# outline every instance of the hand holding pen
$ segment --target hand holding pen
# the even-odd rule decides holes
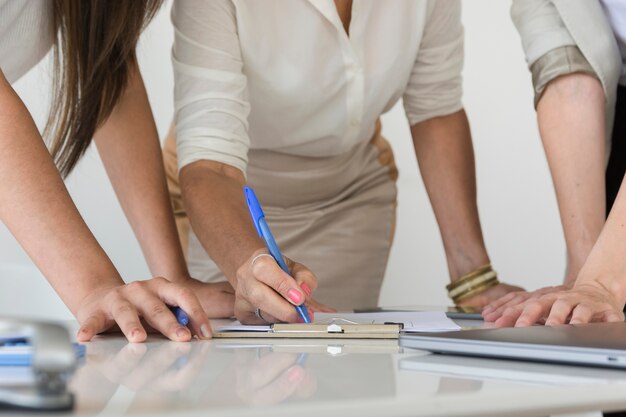
[[[252,190],[246,186],[245,191],[246,200],[255,227],[259,236],[263,241],[266,247],[260,248],[252,254],[245,264],[238,269],[237,274],[235,312],[238,319],[247,324],[263,324],[277,322],[294,322],[298,320],[309,323],[310,319],[304,303],[317,286],[317,280],[311,271],[302,265],[282,256],[265,220],[263,212]]]

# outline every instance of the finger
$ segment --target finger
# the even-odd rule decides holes
[[[517,293],[513,292],[506,294],[498,299],[490,303],[484,308],[483,312],[486,312],[493,311],[499,308],[513,299]]]
[[[607,310],[603,315],[603,320],[607,322],[623,322],[625,319],[623,311]]]
[[[158,282],[156,290],[160,298],[166,303],[171,306],[178,306],[183,309],[189,317],[191,326],[198,338],[207,339],[211,338],[212,334],[210,323],[208,319],[208,315],[202,307],[199,301],[191,289],[165,281],[166,282]]]
[[[317,277],[313,273],[312,271],[302,264],[298,263],[286,258],[288,262],[289,267],[293,277],[303,290],[306,292],[308,291],[307,295],[309,296],[317,289],[318,283]]]
[[[314,299],[309,299],[306,304],[307,305],[307,309],[311,312],[316,312],[335,313],[338,311],[334,309],[323,304],[319,302]]]
[[[545,325],[552,326],[566,323],[572,312],[574,310],[578,303],[564,298],[558,298],[554,303],[551,309],[547,319]]]
[[[91,340],[94,336],[101,332],[105,330],[105,324],[107,321],[105,315],[101,312],[97,312],[90,316],[85,320],[81,324],[76,336],[78,342],[87,342]]]
[[[140,322],[139,315],[135,307],[127,300],[121,297],[120,297],[111,305],[111,315],[120,328],[123,334],[125,335],[129,342],[134,343],[142,342],[147,338],[147,334]]]
[[[515,323],[515,327],[525,327],[530,326],[539,322],[543,317],[547,316],[550,310],[551,305],[552,305],[550,300],[542,299],[537,300],[526,303],[521,313]]]
[[[530,293],[522,292],[518,292],[514,293],[510,293],[504,296],[499,300],[496,300],[496,304],[499,301],[503,302],[498,304],[496,308],[490,312],[489,309],[483,310],[483,316],[486,320],[490,321],[494,321],[503,315],[504,311],[509,308],[517,306],[525,302],[531,297]]]
[[[306,295],[295,280],[281,269],[275,261],[268,257],[260,257],[252,266],[252,273],[257,280],[265,284],[274,290],[294,305],[301,305],[306,300]]]
[[[496,327],[510,327],[514,326],[517,320],[522,312],[523,308],[522,306],[513,306],[515,307],[510,307],[503,311],[502,315],[497,319],[494,323]]]
[[[191,339],[191,333],[187,327],[181,325],[177,322],[176,318],[167,305],[160,299],[151,292],[147,291],[133,294],[135,304],[145,320],[147,321],[150,326],[173,341],[187,341]]]
[[[298,319],[298,314],[293,304],[289,303],[271,288],[264,284],[258,281],[245,282],[239,296],[247,300],[249,306],[245,306],[247,313],[246,319],[252,318],[256,323],[260,319],[251,317],[258,306],[264,312],[268,313],[268,317],[264,316],[269,322],[270,316],[275,318],[279,321],[288,322],[294,322]]]
[[[261,310],[261,317],[256,316],[256,308],[244,298],[240,297],[235,299],[235,316],[242,324],[257,325],[265,325],[273,323],[280,322],[280,320],[269,313]],[[293,309],[294,308],[283,300],[279,300],[283,303],[286,303],[289,309]]]
[[[594,314],[593,310],[585,304],[578,304],[572,312],[572,316],[569,322],[571,324],[583,324],[591,322],[593,318]]]

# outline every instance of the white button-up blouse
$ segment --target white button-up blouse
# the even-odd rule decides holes
[[[406,113],[411,125],[435,117],[451,114],[461,109],[463,52],[463,35],[460,0],[354,0],[349,33],[345,31],[332,0],[176,0],[172,10],[175,38],[172,56],[175,78],[175,115],[179,168],[200,160],[219,161],[246,172],[248,149],[262,149],[301,156],[322,157],[340,154],[372,136],[377,118],[403,97]]]

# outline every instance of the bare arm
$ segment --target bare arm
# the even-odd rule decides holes
[[[233,315],[234,296],[232,286],[223,283],[215,284],[203,283],[190,277],[181,248],[167,189],[159,139],[143,81],[139,69],[135,66],[126,89],[109,118],[95,134],[95,140],[101,157],[118,198],[139,242],[152,274],[156,276],[162,276],[170,281],[191,288],[198,298],[209,317],[229,317]]]
[[[539,129],[551,172],[558,200],[561,221],[563,226],[568,255],[568,268],[564,284],[572,285],[599,235],[604,223],[605,203],[604,171],[605,151],[604,94],[601,83],[594,77],[580,72],[556,78],[548,85],[537,106]]]
[[[96,133],[94,138],[108,175],[114,187],[116,194],[140,244],[152,274],[165,277],[174,281],[188,277],[187,268],[179,242],[167,189],[158,136],[144,85],[139,71],[136,66],[130,77],[129,84],[109,118]]]
[[[447,258],[450,279],[454,281],[490,261],[485,246],[481,229],[476,201],[476,187],[474,157],[469,126],[465,112],[462,110],[447,116],[436,117],[414,125],[411,130],[418,163],[440,230]],[[511,287],[501,284],[467,300],[468,305],[484,305],[488,300],[496,298],[513,289]]]
[[[195,331],[201,335],[201,327],[209,325],[196,298],[187,293],[183,294],[178,286],[158,279],[143,283],[126,286],[111,262],[88,229],[73,203],[28,111],[0,72],[0,165],[0,217],[27,252],[80,323],[78,339],[82,341],[88,340],[96,334],[118,325],[129,340],[137,342],[145,340],[146,333],[138,318],[142,315],[153,326],[174,340],[189,340],[191,336],[189,330],[177,324],[175,318],[167,309],[166,303],[178,305],[188,310]]]
[[[605,210],[604,157],[605,151],[604,92],[600,83],[595,77],[581,72],[557,77],[548,84],[537,106],[539,129],[555,187],[567,247],[568,263],[564,286],[543,288],[530,293],[510,294],[493,303],[484,310],[485,319],[496,322],[498,326],[527,325],[543,319],[549,313],[548,304],[557,300],[561,290],[573,286],[603,227]],[[540,309],[536,303],[539,299],[543,300]]]
[[[289,260],[288,264],[294,278],[284,273],[275,262],[267,257],[255,258],[258,254],[267,253],[265,245],[255,232],[245,201],[243,191],[245,180],[241,171],[222,163],[210,161],[198,161],[184,167],[180,174],[182,193],[188,212],[191,224],[207,252],[224,273],[236,291],[235,312],[238,318],[246,322],[260,321],[253,314],[256,307],[263,309],[263,317],[268,321],[296,321],[297,315],[293,306],[302,304],[315,288],[317,284],[314,275],[302,265]]]

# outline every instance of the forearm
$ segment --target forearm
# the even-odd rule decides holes
[[[174,282],[189,276],[181,249],[168,194],[158,135],[144,85],[139,70],[134,70],[126,90],[110,116],[100,129],[96,132],[95,139],[100,154],[117,196],[139,242],[152,274],[156,276],[163,276]]]
[[[605,204],[604,168],[605,154],[604,93],[600,82],[595,78],[587,74],[577,73],[556,78],[548,85],[538,104],[537,109],[540,132],[556,190],[561,220],[564,231],[568,255],[568,271],[565,284],[572,284],[600,233],[604,222]]]
[[[489,261],[482,234],[476,200],[476,187],[474,157],[468,121],[464,110],[451,115],[432,119],[414,125],[411,130],[417,158],[423,179],[437,220],[445,249],[451,279],[455,280]]]
[[[626,188],[626,182],[623,182],[613,208],[599,237],[580,272],[574,285],[593,284],[598,284],[602,286],[615,296],[623,305],[626,300]]]
[[[119,285],[122,281],[114,267],[85,224],[73,203],[31,117],[21,101],[0,73],[0,150],[0,217],[69,308],[75,314],[81,300],[97,288]]]
[[[192,227],[206,251],[224,273],[231,283],[235,286],[237,269],[246,262],[255,251],[265,247],[263,242],[257,235],[249,214],[244,197],[243,189],[245,182],[243,174],[237,169],[220,163],[209,161],[197,161],[183,168],[180,174],[182,193]]]

